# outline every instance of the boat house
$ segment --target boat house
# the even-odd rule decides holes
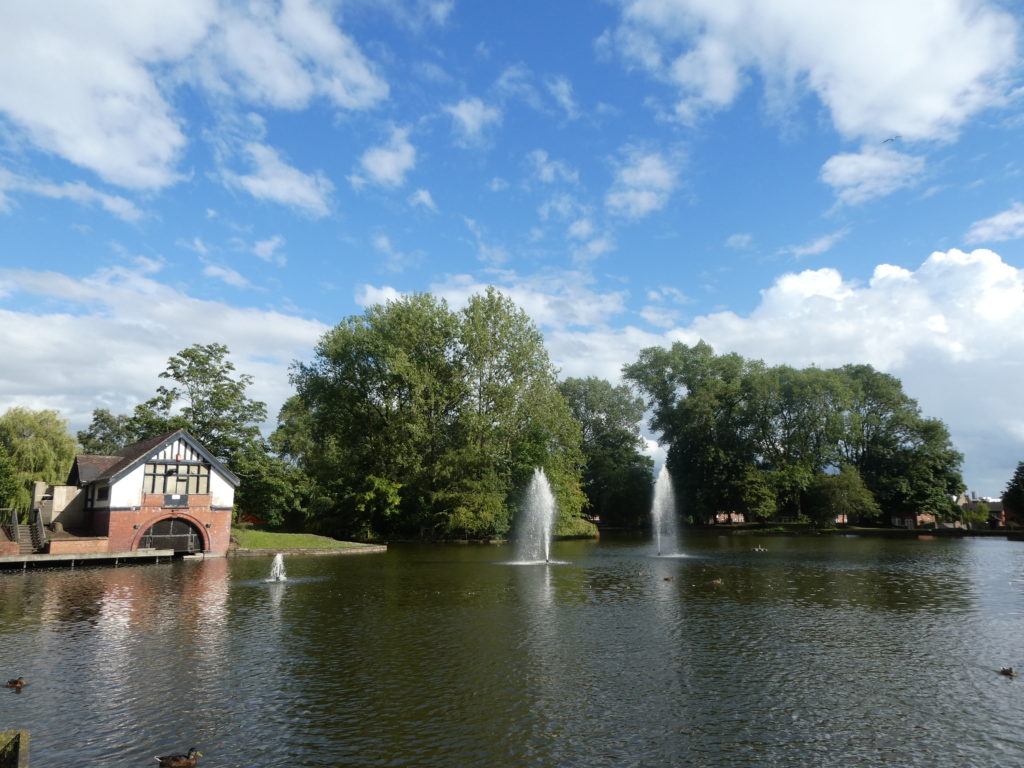
[[[39,509],[38,518],[47,540],[45,550],[48,554],[123,552],[152,549],[173,551],[177,554],[225,554],[229,546],[234,493],[240,480],[185,430],[177,430],[128,446],[112,456],[77,455],[65,486],[51,486],[37,482],[33,495],[33,509]]]

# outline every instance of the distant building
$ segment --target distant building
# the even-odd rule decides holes
[[[145,549],[172,549],[177,553],[199,553],[222,555],[228,550],[234,494],[240,480],[185,430],[178,430],[125,447],[114,456],[77,455],[65,486],[51,486],[37,482],[33,496],[33,508],[38,508],[43,525],[48,529],[47,551],[53,555],[75,552],[115,552]]]

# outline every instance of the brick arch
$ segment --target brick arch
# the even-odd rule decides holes
[[[201,543],[201,551],[208,551],[212,549],[210,536],[210,532],[206,529],[202,522],[192,515],[184,511],[177,510],[173,511],[166,511],[151,518],[139,527],[132,540],[131,547],[133,551],[138,550],[143,537],[149,532],[151,528],[162,521],[175,519],[184,521],[192,527],[198,533]]]

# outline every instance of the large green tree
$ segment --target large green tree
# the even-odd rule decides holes
[[[508,527],[516,493],[524,487],[534,466],[544,467],[559,497],[563,531],[576,524],[584,499],[579,487],[579,428],[557,390],[554,372],[536,327],[519,307],[493,289],[471,298],[463,311],[453,312],[444,301],[423,293],[371,307],[362,315],[347,318],[323,336],[311,363],[296,365],[292,374],[298,396],[286,405],[275,441],[316,480],[310,511],[326,531],[355,536],[405,535],[483,537],[503,533]]]
[[[1007,521],[1019,525],[1024,519],[1024,461],[1018,463],[1014,473],[1002,495],[1002,500]]]
[[[644,401],[624,385],[614,386],[606,380],[594,377],[566,379],[559,384],[559,389],[582,430],[582,449],[586,462],[583,478],[583,487],[588,498],[590,512],[609,525],[635,528],[645,526],[648,522],[651,501],[653,460],[640,452],[644,445],[639,425],[644,413]]]
[[[10,409],[0,417],[0,442],[12,466],[17,488],[11,500],[7,503],[26,511],[31,504],[31,489],[33,481],[43,481],[53,484],[65,482],[75,454],[75,439],[69,434],[66,421],[54,410],[44,410],[36,411],[21,407]]]
[[[953,513],[951,498],[963,488],[960,472],[961,455],[952,448],[947,428],[940,421],[922,417],[915,401],[904,393],[898,380],[863,364],[828,370],[773,367],[732,354],[718,355],[702,341],[691,347],[683,344],[643,350],[638,361],[625,367],[625,375],[647,396],[653,412],[652,426],[663,434],[669,446],[668,459],[686,513],[703,520],[722,510],[743,511],[755,517],[787,516],[806,517],[812,502],[820,514],[822,502],[837,486],[853,499],[855,495],[853,475],[840,477],[843,466],[854,470],[873,501],[883,510],[895,512],[932,512],[945,517]],[[857,513],[862,518],[877,516],[866,496]]]
[[[17,472],[4,444],[0,441],[0,508],[8,508],[15,505],[19,485]],[[8,522],[3,519],[3,523]]]
[[[79,442],[87,453],[112,454],[129,444],[180,428],[185,429],[241,479],[235,500],[240,514],[275,526],[299,518],[300,493],[305,481],[295,466],[275,456],[259,430],[267,415],[265,404],[248,396],[247,391],[254,381],[251,375],[237,373],[227,346],[217,343],[191,345],[169,358],[166,369],[158,375],[168,383],[159,386],[154,397],[138,405],[130,415],[116,415],[103,408],[95,410],[90,428],[78,433]]]

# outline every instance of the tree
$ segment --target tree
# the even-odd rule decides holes
[[[896,512],[929,512],[948,517],[954,512],[951,498],[964,489],[960,473],[961,455],[953,449],[946,426],[939,420],[923,418],[915,401],[904,393],[899,381],[864,364],[829,370],[771,367],[733,355],[718,355],[703,341],[692,347],[677,343],[670,349],[643,349],[638,361],[624,368],[625,376],[647,396],[654,415],[651,424],[669,444],[668,459],[684,507],[693,516],[705,520],[718,511],[739,510],[757,518],[776,514],[803,517],[813,489],[819,505],[827,486],[841,480],[823,480],[821,475],[841,475],[843,466],[852,468],[881,509]],[[870,506],[860,506],[862,515],[873,516]]]
[[[834,525],[837,519],[842,515],[850,524],[874,520],[881,516],[881,510],[854,466],[844,464],[839,473],[818,475],[811,486],[809,494],[810,498],[809,509],[810,516],[819,524],[827,526]]]
[[[0,441],[0,508],[8,508],[15,505],[16,498],[19,487],[17,472],[4,444]]]
[[[94,409],[92,421],[88,429],[78,432],[77,437],[83,453],[90,455],[114,455],[123,447],[137,441],[130,416],[113,414],[107,409]]]
[[[583,474],[583,487],[588,499],[590,512],[607,524],[635,528],[647,525],[651,501],[653,460],[639,452],[645,446],[639,427],[644,411],[644,402],[625,385],[614,386],[608,381],[594,377],[584,379],[568,378],[559,384],[559,389],[582,430],[582,449],[586,464]]]
[[[55,410],[34,411],[26,408],[18,407],[8,410],[0,419],[0,443],[12,467],[17,487],[11,504],[21,509],[27,509],[31,503],[31,488],[34,481],[42,481],[52,484],[62,483],[66,478],[74,458],[76,444],[74,438],[68,433],[67,424]]]
[[[1018,524],[1024,517],[1024,461],[1018,463],[1017,467],[1002,496],[1005,514],[1007,521],[1012,520]]]
[[[349,317],[321,337],[313,363],[295,365],[292,376],[298,396],[287,404],[275,439],[316,483],[311,509],[321,527],[336,533],[368,537],[390,535],[483,537],[501,534],[508,528],[515,493],[524,487],[534,467],[543,465],[559,498],[564,527],[573,527],[585,500],[579,488],[579,428],[557,390],[555,376],[538,331],[522,310],[492,288],[472,298],[461,312],[452,312],[444,301],[423,293],[371,307],[361,316]]]

